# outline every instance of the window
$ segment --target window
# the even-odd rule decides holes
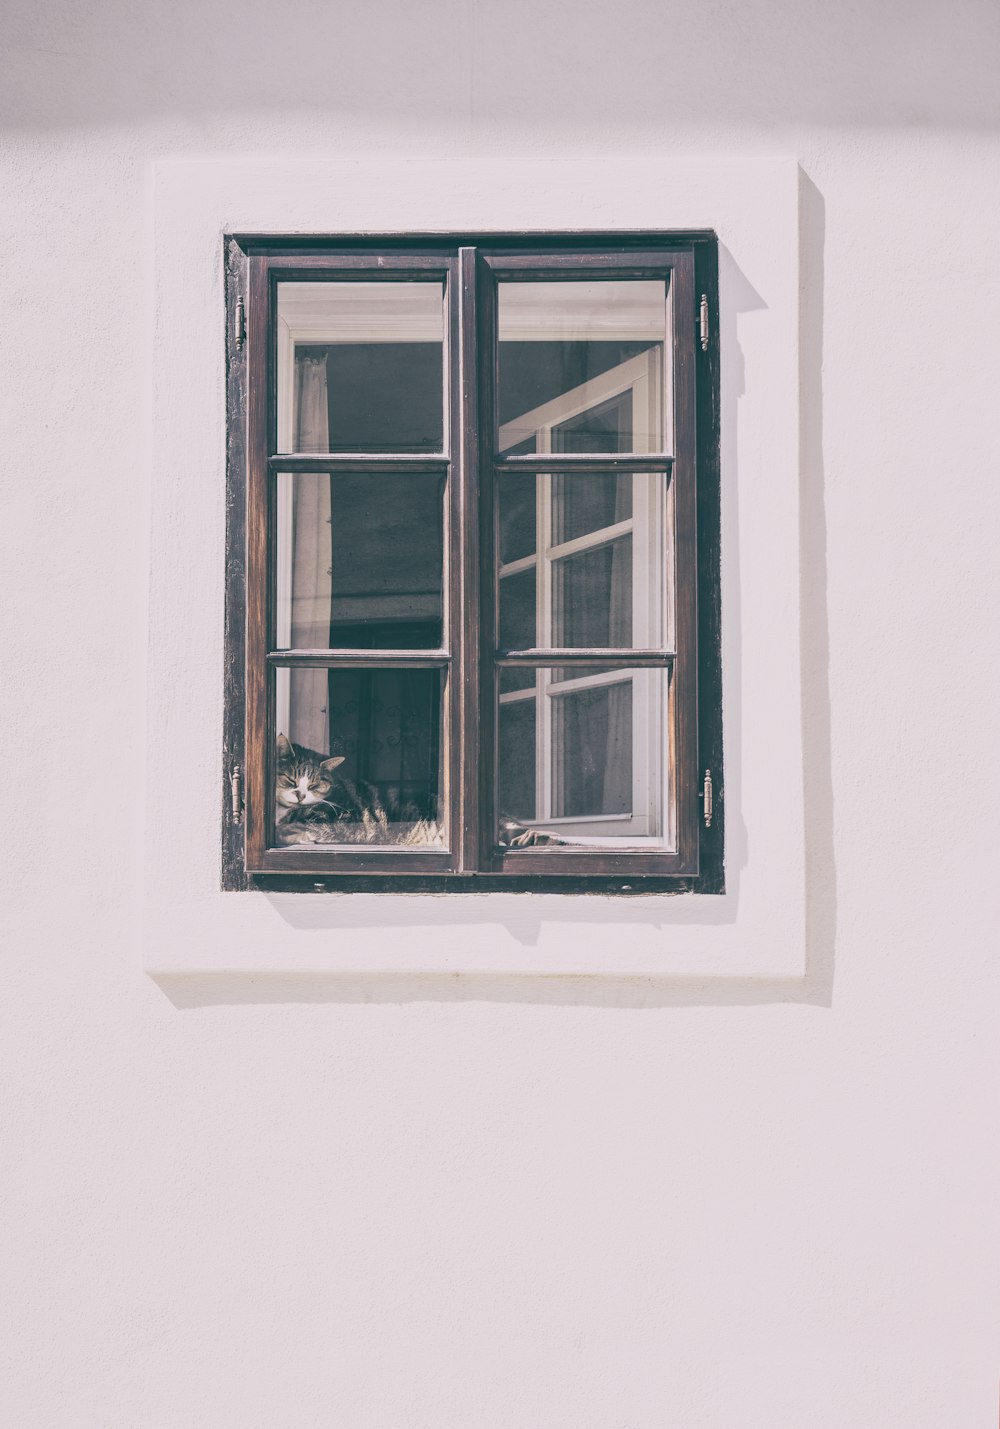
[[[230,344],[225,887],[264,887],[722,891],[717,347],[709,338],[718,281],[712,234],[474,237],[318,241],[230,240],[227,263]]]

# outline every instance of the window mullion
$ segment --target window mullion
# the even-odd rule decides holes
[[[492,770],[492,746],[483,731],[482,696],[481,624],[490,622],[490,611],[482,608],[481,542],[485,542],[484,514],[492,511],[492,500],[479,501],[484,480],[492,479],[480,433],[480,345],[490,324],[480,309],[480,275],[476,248],[460,247],[457,263],[456,290],[449,328],[452,337],[448,369],[451,388],[452,453],[449,551],[452,565],[451,679],[456,697],[451,706],[458,712],[453,740],[451,816],[453,820],[452,843],[459,871],[475,871],[481,864],[482,798],[482,771],[484,763]],[[494,561],[491,542],[486,545],[486,559]],[[493,730],[492,717],[485,728]]]

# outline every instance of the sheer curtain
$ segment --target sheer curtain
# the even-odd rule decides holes
[[[329,475],[299,474],[293,478],[294,492],[291,643],[294,648],[327,648],[330,641],[332,573],[331,485]],[[302,452],[323,452],[329,450],[329,418],[326,357],[309,354],[295,358],[295,419],[294,450]],[[291,742],[325,755],[329,752],[329,677],[325,669],[290,670],[291,717]]]

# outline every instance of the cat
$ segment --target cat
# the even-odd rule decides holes
[[[381,844],[408,847],[445,847],[444,827],[438,820],[425,818],[416,810],[390,801],[388,807],[372,784],[358,785],[335,776],[335,770],[345,762],[345,756],[323,756],[305,748],[293,746],[284,734],[278,733],[275,790],[276,841],[281,847],[303,844]]]
[[[345,762],[345,756],[323,757],[313,751],[292,745],[284,734],[277,735],[276,800],[275,815],[277,844],[284,846],[307,844],[377,844],[407,847],[445,847],[444,826],[437,820],[423,817],[414,809],[393,804],[387,807],[372,784],[359,786],[345,779],[336,779],[334,771]],[[500,846],[519,848],[566,844],[570,841],[530,826],[505,814],[500,819]]]

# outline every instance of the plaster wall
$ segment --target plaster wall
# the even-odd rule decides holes
[[[9,815],[3,826],[2,1092],[3,1214],[0,1423],[49,1429],[543,1426],[547,1429],[934,1429],[996,1422],[996,1001],[997,615],[1000,143],[1000,20],[990,4],[791,4],[468,5],[436,0],[418,10],[304,5],[15,4],[7,6],[0,70],[0,438],[3,454],[3,712]],[[631,977],[169,975],[144,975],[141,919],[153,309],[153,171],[161,159],[795,157],[807,176],[800,216],[800,588],[808,943],[805,976],[772,981]]]

